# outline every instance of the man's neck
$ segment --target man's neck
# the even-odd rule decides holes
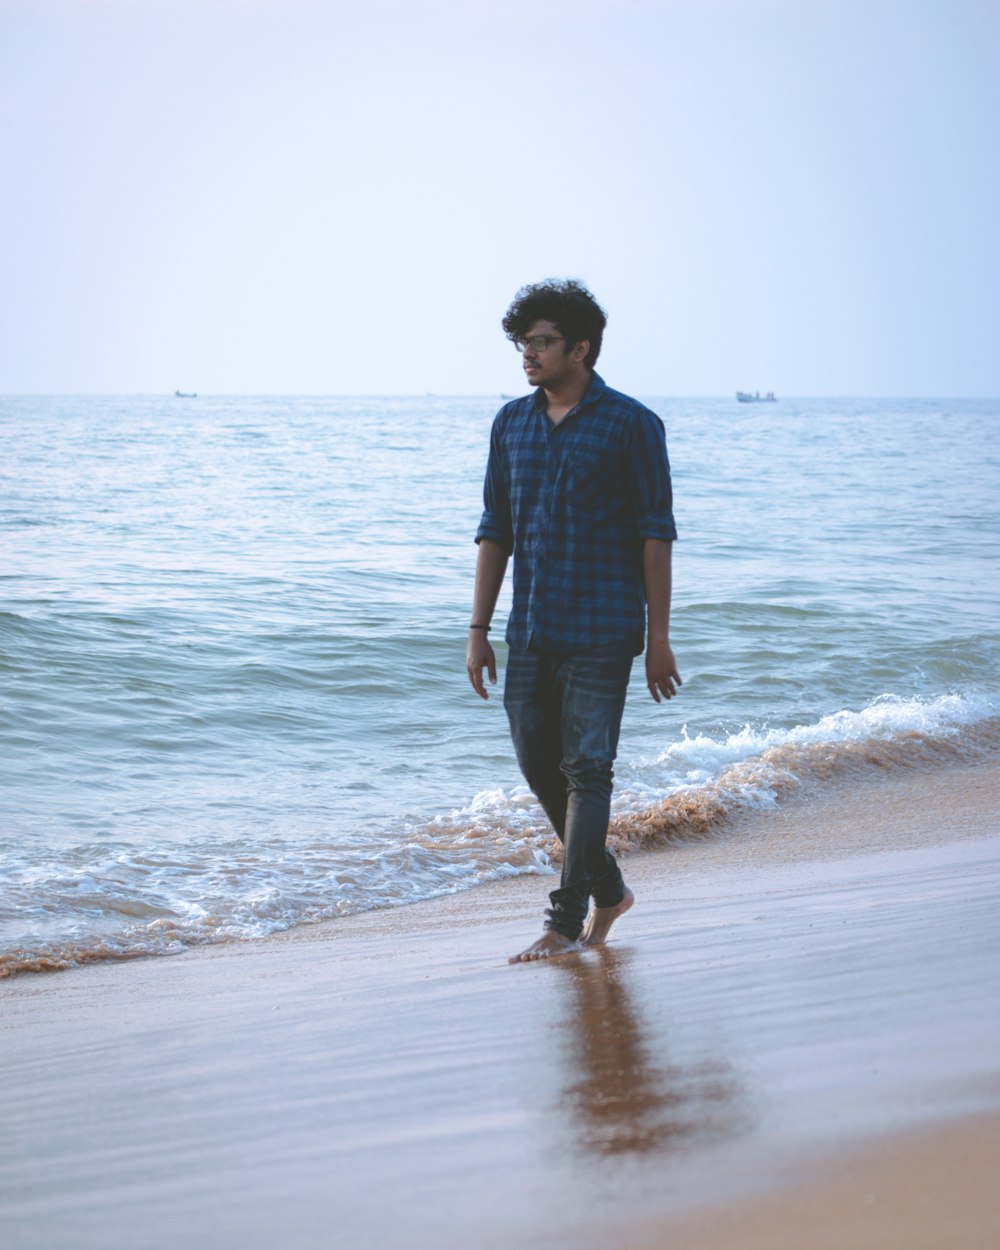
[[[592,375],[591,370],[584,370],[580,375],[576,375],[553,389],[543,388],[546,399],[546,411],[549,419],[557,425],[582,399],[591,381]]]

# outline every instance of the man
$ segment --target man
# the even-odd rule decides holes
[[[633,656],[641,653],[647,624],[646,679],[653,699],[672,698],[681,682],[669,641],[672,541],[676,538],[665,436],[660,418],[636,401],[607,387],[594,370],[607,317],[582,283],[552,280],[520,289],[501,324],[523,358],[523,368],[535,392],[502,407],[493,425],[484,492],[485,509],[475,538],[479,547],[466,668],[474,690],[485,700],[484,668],[495,685],[497,663],[487,635],[509,558],[513,555],[513,604],[505,636],[510,650],[503,697],[520,768],[564,846],[561,886],[552,892],[542,938],[509,961],[514,963],[558,956],[604,942],[612,925],[635,901],[606,845],[614,762]]]

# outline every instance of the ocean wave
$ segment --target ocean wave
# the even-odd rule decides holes
[[[0,879],[0,928],[11,935],[0,952],[0,977],[65,968],[98,961],[178,953],[192,946],[254,938],[379,907],[403,905],[511,875],[552,872],[560,850],[537,804],[523,787],[483,791],[464,807],[382,833],[380,842],[294,846],[256,841],[178,848],[156,855],[127,845],[78,848],[74,858],[17,864],[13,846]],[[978,761],[1000,752],[1000,718],[992,698],[949,694],[933,700],[883,698],[858,711],[842,710],[812,723],[777,729],[747,727],[726,736],[684,735],[655,758],[622,768],[608,842],[616,851],[724,836],[744,817],[792,800],[818,795],[841,783],[916,769]]]
[[[633,802],[633,810],[615,815],[609,833],[609,846],[618,853],[642,844],[654,846],[718,835],[740,818],[795,799],[805,799],[843,783],[950,764],[973,763],[1000,751],[1000,723],[993,700],[950,695],[930,701],[884,697],[859,712],[841,711],[811,724],[784,730],[755,730],[749,727],[720,741],[701,736],[672,745],[660,760],[686,765],[691,780],[651,806]]]

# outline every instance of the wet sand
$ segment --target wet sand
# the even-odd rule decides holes
[[[536,1247],[540,1250],[722,1250],[997,1246],[1000,1228],[993,1178],[1000,1158],[1000,920],[1000,786],[994,764],[888,778],[766,816],[711,843],[633,854],[623,864],[639,901],[604,949],[541,965],[507,966],[506,957],[535,938],[549,878],[521,878],[441,900],[297,931],[278,939],[191,952],[182,956],[20,977],[0,985],[0,1057],[5,1075],[5,1131],[0,1137],[0,1225],[6,1250],[155,1250],[184,1243],[256,1249]]]

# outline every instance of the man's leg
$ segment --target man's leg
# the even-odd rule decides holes
[[[567,803],[566,779],[560,767],[562,759],[558,698],[555,686],[553,657],[549,653],[510,649],[505,673],[504,704],[510,724],[511,736],[521,771],[529,787],[538,799],[561,841],[564,837]]]
[[[510,962],[536,959],[577,949],[577,942],[586,919],[591,894],[596,904],[584,938],[590,945],[603,941],[614,920],[632,905],[632,893],[625,887],[615,859],[606,849],[613,769],[632,658],[631,648],[615,646],[578,654],[526,652],[510,652],[505,683],[505,704],[522,773],[545,809],[565,848],[560,889],[551,892],[544,937]]]
[[[562,754],[558,696],[555,679],[558,657],[550,653],[512,649],[509,653],[505,676],[504,701],[510,723],[511,735],[521,770],[529,786],[541,804],[561,841],[564,840],[568,797],[566,777],[561,768]],[[578,948],[575,935],[547,929],[542,938],[509,962],[529,961],[567,953]]]
[[[596,909],[586,933],[587,942],[602,942],[613,921],[633,903],[614,857],[606,848],[615,757],[633,657],[630,647],[617,646],[563,656],[556,672],[556,689],[559,697],[562,764],[567,790],[563,869],[560,888],[552,893],[546,928],[577,939],[585,923],[591,895]]]

